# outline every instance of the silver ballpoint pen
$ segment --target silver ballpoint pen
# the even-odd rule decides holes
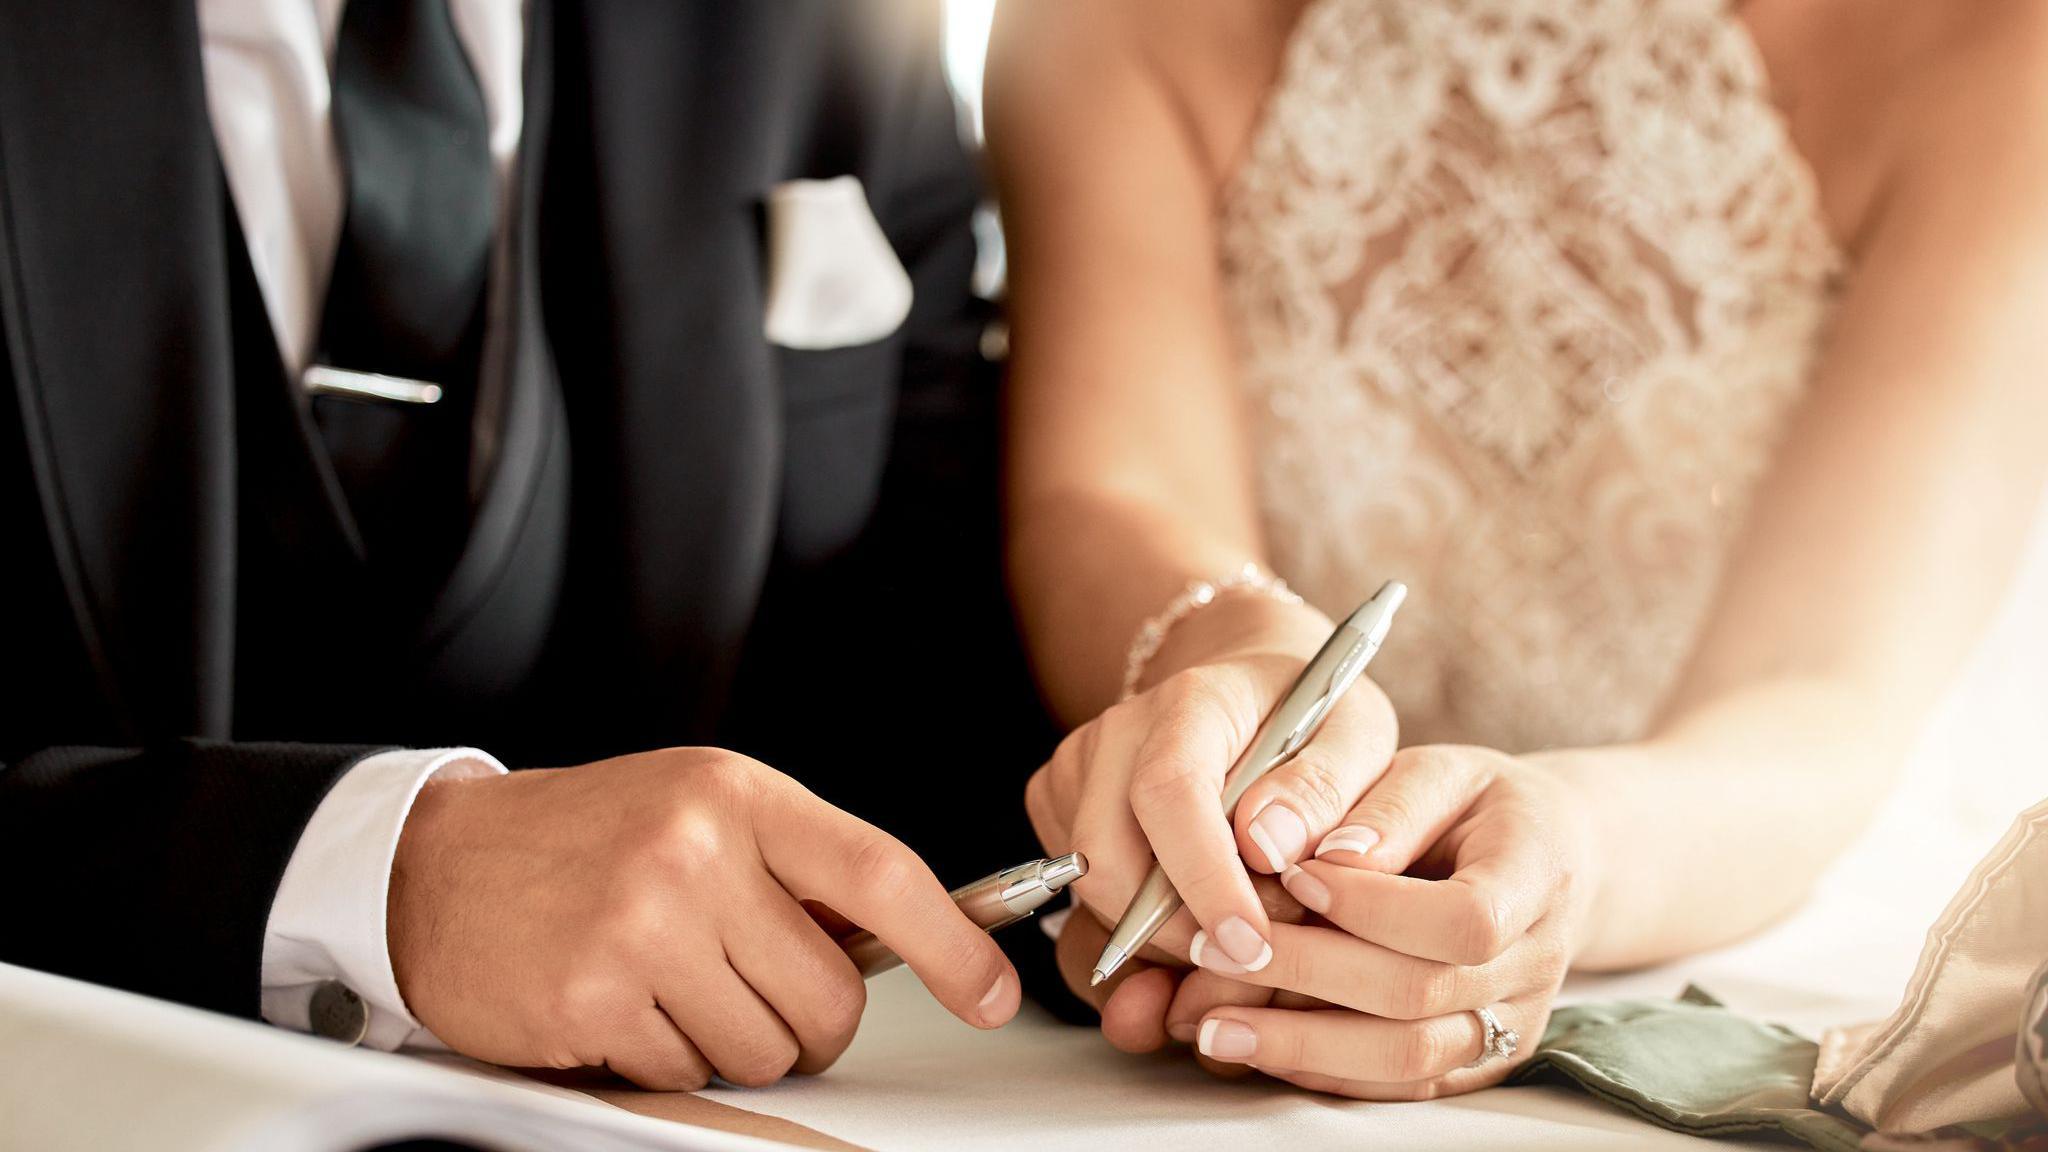
[[[1342,695],[1356,682],[1380,647],[1408,589],[1400,582],[1388,581],[1337,628],[1261,726],[1253,740],[1224,778],[1221,801],[1225,819],[1231,818],[1242,795],[1258,780],[1287,761],[1307,743]],[[1109,978],[1184,905],[1162,868],[1155,864],[1115,927],[1092,974],[1091,985]]]
[[[952,891],[950,895],[968,918],[990,933],[1030,916],[1089,870],[1086,858],[1078,852],[1051,859],[1039,859],[997,872]],[[841,939],[840,944],[856,964],[864,979],[903,964],[902,959],[871,933],[863,930]]]

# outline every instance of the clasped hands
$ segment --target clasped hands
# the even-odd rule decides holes
[[[1356,685],[1302,752],[1247,791],[1231,820],[1220,809],[1221,778],[1314,649],[1305,639],[1330,627],[1275,617],[1311,611],[1245,599],[1241,606],[1216,605],[1201,622],[1214,639],[1189,638],[1175,653],[1179,670],[1073,732],[1027,786],[1027,807],[1040,838],[1050,851],[1084,850],[1093,864],[1059,940],[1060,966],[1070,987],[1100,1008],[1103,1034],[1118,1048],[1143,1053],[1173,1041],[1193,1045],[1203,1065],[1225,1075],[1254,1071],[1315,1090],[1374,1100],[1424,1099],[1497,1084],[1534,1048],[1587,921],[1597,883],[1589,830],[1566,785],[1539,767],[1491,750],[1456,745],[1397,748],[1394,709],[1370,680]],[[1088,979],[1111,926],[1135,893],[1155,855],[1187,905],[1114,980],[1092,989]],[[1482,1007],[1521,1037],[1519,1059],[1486,1059]]]
[[[1080,992],[1112,924],[1157,855],[1188,905],[1097,999],[1109,1040],[1133,1051],[1192,1041],[1210,1068],[1257,1071],[1313,1089],[1385,1100],[1482,1088],[1507,1074],[1508,1060],[1473,1066],[1484,1033],[1472,1009],[1489,1007],[1532,1048],[1580,935],[1595,884],[1580,812],[1560,782],[1538,768],[1481,748],[1425,747],[1396,751],[1394,712],[1375,686],[1362,681],[1301,753],[1246,793],[1232,824],[1220,811],[1221,777],[1330,627],[1312,610],[1230,600],[1179,627],[1156,663],[1181,670],[1077,730],[1027,785],[1026,807],[1049,850],[1085,850],[1092,864],[1060,942],[1063,969]],[[729,751],[684,747],[562,769],[427,786],[408,817],[392,867],[385,931],[399,994],[417,1019],[453,1049],[493,1063],[542,1068],[606,1067],[650,1089],[694,1089],[716,1075],[746,1085],[829,1066],[851,1041],[865,1003],[864,983],[836,939],[857,923],[895,950],[948,1010],[976,1027],[999,1027],[1018,1010],[1020,983],[998,946],[958,910],[929,869],[903,843],[818,799],[788,777]]]

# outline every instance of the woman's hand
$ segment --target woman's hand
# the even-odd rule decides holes
[[[1084,851],[1091,862],[1090,874],[1074,886],[1080,902],[1102,923],[1115,923],[1157,858],[1188,906],[1154,938],[1151,958],[1185,959],[1193,946],[1251,972],[1272,960],[1272,920],[1253,885],[1251,871],[1277,874],[1304,858],[1386,769],[1397,743],[1393,711],[1378,687],[1363,679],[1344,697],[1315,738],[1288,763],[1252,787],[1237,806],[1234,825],[1221,808],[1222,780],[1270,710],[1331,631],[1329,620],[1311,609],[1244,594],[1228,596],[1181,622],[1155,657],[1154,673],[1170,675],[1073,732],[1027,785],[1026,804],[1039,837],[1050,852]]]
[[[1480,748],[1429,745],[1400,751],[1385,775],[1318,848],[1318,855],[1282,875],[1288,893],[1324,923],[1272,927],[1272,960],[1255,971],[1204,948],[1194,959],[1205,970],[1182,981],[1164,1021],[1167,1033],[1194,1041],[1207,1062],[1248,1066],[1303,1087],[1366,1099],[1420,1099],[1492,1086],[1532,1052],[1548,1021],[1551,1004],[1583,934],[1600,877],[1582,806],[1557,776],[1500,753]],[[1481,1056],[1485,1030],[1474,1011],[1484,1006],[1521,1038],[1518,1058],[1473,1064]],[[1263,989],[1285,990],[1332,1006],[1306,1010],[1261,1005]]]

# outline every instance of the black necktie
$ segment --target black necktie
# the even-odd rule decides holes
[[[428,406],[323,397],[314,410],[372,562],[381,568],[393,557],[420,577],[435,578],[452,558],[466,520],[469,432],[495,217],[487,114],[480,87],[453,26],[446,0],[347,0],[339,28],[333,79],[334,130],[346,180],[346,212],[323,317],[320,360],[339,368],[415,378],[442,386],[442,400]]]

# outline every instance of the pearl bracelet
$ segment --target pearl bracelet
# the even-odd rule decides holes
[[[1148,665],[1163,644],[1173,627],[1190,615],[1228,593],[1241,591],[1260,594],[1290,605],[1302,605],[1303,599],[1289,588],[1284,581],[1268,573],[1256,562],[1247,562],[1236,572],[1216,581],[1199,580],[1192,582],[1157,614],[1144,622],[1134,638],[1127,654],[1120,700],[1133,696]]]

